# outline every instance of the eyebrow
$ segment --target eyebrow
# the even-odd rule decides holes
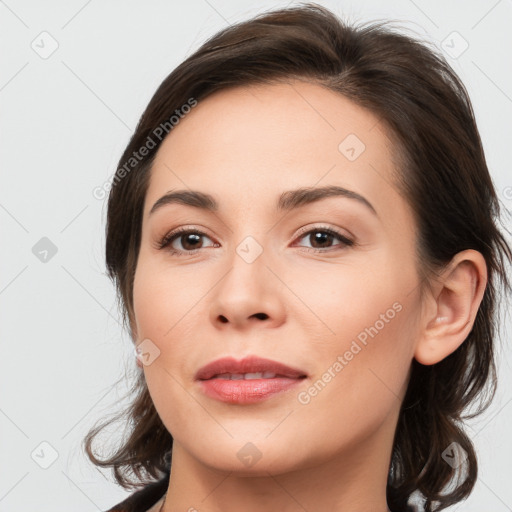
[[[307,187],[286,191],[281,194],[277,202],[276,207],[277,211],[290,211],[321,200],[330,197],[343,197],[355,200],[364,205],[375,215],[379,217],[372,204],[363,196],[355,192],[339,186],[332,185],[323,187]],[[215,198],[209,194],[193,190],[177,190],[169,192],[156,201],[149,212],[150,215],[163,206],[177,203],[213,212],[218,211],[219,205]]]

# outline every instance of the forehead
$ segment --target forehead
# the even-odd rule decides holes
[[[229,88],[215,93],[200,102],[173,129],[160,146],[153,165],[145,209],[146,216],[155,201],[168,190],[189,188],[207,192],[219,198],[219,203],[238,207],[241,200],[247,206],[267,200],[273,206],[279,192],[294,188],[336,184],[377,199],[385,184],[390,188],[394,168],[392,158],[393,147],[384,126],[375,115],[339,94],[316,84],[295,82],[286,84],[263,85]]]

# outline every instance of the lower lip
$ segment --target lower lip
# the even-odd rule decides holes
[[[298,385],[304,378],[270,378],[268,379],[233,380],[223,379],[219,379],[199,380],[200,386],[205,394],[214,399],[233,404],[247,404],[256,403],[267,399],[274,395],[285,391]]]

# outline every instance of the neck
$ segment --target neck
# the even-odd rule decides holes
[[[161,508],[162,512],[194,511],[217,512],[225,511],[228,503],[230,510],[243,510],[247,512],[258,512],[262,510],[279,510],[283,512],[302,512],[306,510],[322,510],[360,512],[388,512],[386,493],[391,447],[387,439],[394,430],[387,432],[380,431],[380,435],[354,444],[355,448],[350,448],[333,455],[327,461],[320,453],[317,460],[310,460],[299,468],[286,471],[272,471],[272,464],[261,466],[258,472],[241,474],[228,468],[224,471],[205,465],[174,439],[171,474],[165,502]]]

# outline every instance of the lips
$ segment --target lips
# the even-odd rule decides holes
[[[254,356],[250,356],[239,361],[233,358],[223,358],[212,362],[201,368],[196,374],[195,378],[200,390],[207,396],[215,400],[234,405],[247,405],[259,403],[278,396],[289,396],[293,389],[297,389],[307,377],[306,372],[283,364],[279,362]]]
[[[291,367],[279,362],[254,356],[250,356],[240,360],[231,357],[218,359],[210,363],[199,369],[195,376],[195,380],[208,380],[214,378],[224,378],[243,379],[247,380],[251,379],[272,378],[272,373],[277,378],[285,378],[298,379],[307,377],[306,371]],[[262,376],[257,374],[263,374]]]

